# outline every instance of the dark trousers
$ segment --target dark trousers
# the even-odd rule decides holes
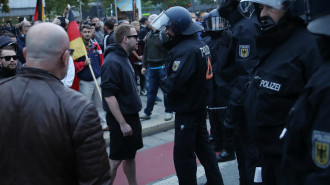
[[[258,165],[259,167],[260,161],[259,152],[256,141],[254,139],[251,132],[243,118],[234,128],[235,128],[234,135],[235,133],[236,153],[237,159],[240,178],[240,185],[250,185],[257,184],[254,181],[255,170]]]
[[[280,185],[280,174],[281,156],[279,155],[271,155],[269,154],[265,155],[261,153],[262,157],[261,158],[262,176],[263,184],[266,185]]]
[[[142,75],[141,71],[142,67],[142,63],[141,65],[137,64],[133,64],[133,68],[135,73],[135,78],[136,82],[137,82],[137,78],[138,76],[140,80],[139,81],[139,85],[138,83],[136,84],[140,86],[141,91],[142,90],[145,89],[145,82],[146,80],[144,75]]]
[[[212,137],[214,138],[214,142],[213,144],[217,150],[218,151],[225,150],[228,152],[234,152],[234,139],[232,131],[234,129],[227,129],[223,124],[223,123],[225,116],[226,110],[213,109],[209,109],[208,111],[210,124],[211,128],[210,132]]]
[[[147,115],[151,115],[153,110],[159,87],[160,87],[160,82],[166,75],[166,70],[161,68],[159,69],[149,69],[148,76],[149,85],[147,91],[147,105],[145,109],[144,108],[144,113]],[[169,113],[173,113],[172,112],[168,107],[167,92],[166,94],[163,90],[164,100],[164,102],[165,112]]]
[[[206,124],[206,112],[207,111],[203,110],[185,114],[176,113],[175,118],[175,130],[174,153],[174,161],[175,167],[179,181],[180,185],[197,185],[196,174],[197,167],[196,160],[196,155],[205,169],[206,176],[208,185],[223,185],[223,182],[221,174],[217,164],[215,151],[212,148],[211,144],[208,139],[208,134]]]

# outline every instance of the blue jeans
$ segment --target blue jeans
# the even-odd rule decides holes
[[[159,68],[161,69],[149,69],[148,74],[148,80],[149,84],[147,90],[147,106],[144,110],[144,113],[147,115],[151,115],[155,102],[156,97],[160,86],[160,82],[166,75],[166,69],[165,69]],[[164,92],[163,91],[164,99],[165,112],[170,113],[173,111],[169,110],[168,105],[167,94]]]

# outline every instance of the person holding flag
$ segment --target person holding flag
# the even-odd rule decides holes
[[[69,13],[68,17],[69,21],[68,30],[68,34],[70,41],[70,48],[75,50],[72,57],[73,59],[77,77],[75,81],[73,86],[74,90],[77,86],[77,82],[79,81],[79,91],[92,101],[97,109],[99,116],[101,120],[102,130],[108,131],[108,127],[105,120],[105,113],[102,107],[101,94],[99,88],[101,81],[100,77],[101,73],[101,67],[103,63],[103,55],[100,46],[96,43],[90,42],[91,34],[91,26],[87,25],[82,26],[79,30],[72,11],[69,7]]]

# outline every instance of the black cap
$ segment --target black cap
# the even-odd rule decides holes
[[[16,46],[16,43],[10,38],[6,36],[0,36],[0,49],[4,47],[10,45],[12,45]]]

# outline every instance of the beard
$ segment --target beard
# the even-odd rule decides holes
[[[3,68],[5,67],[1,67],[2,70],[5,75],[6,76],[10,77],[8,76],[14,76],[16,73],[16,68],[11,68],[7,67]]]

